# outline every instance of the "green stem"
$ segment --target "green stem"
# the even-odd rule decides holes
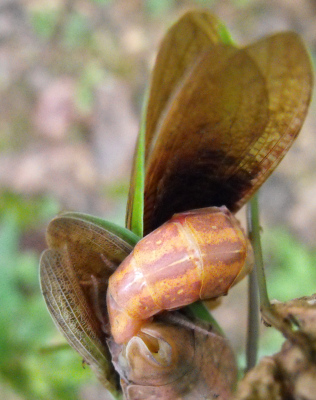
[[[255,194],[250,202],[250,212],[251,216],[249,226],[249,234],[250,238],[253,248],[254,252],[255,272],[256,273],[259,291],[260,303],[260,309],[265,308],[270,308],[270,302],[269,300],[266,282],[264,268],[262,252],[260,234],[259,210],[258,199],[258,194]]]
[[[248,287],[248,328],[247,332],[246,355],[246,371],[248,371],[256,365],[257,359],[258,350],[259,332],[259,315],[258,292],[258,288],[256,275],[254,269],[249,276]]]
[[[255,366],[257,360],[259,333],[259,316],[258,293],[258,285],[260,292],[260,304],[269,302],[265,280],[263,265],[262,253],[260,237],[259,208],[257,195],[255,195],[247,207],[247,222],[249,235],[254,252],[254,268],[249,276],[248,287],[248,324],[246,350],[246,372]]]

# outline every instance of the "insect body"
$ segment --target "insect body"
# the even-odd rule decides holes
[[[174,215],[172,219],[148,235],[137,244],[133,251],[123,262],[110,278],[107,301],[109,315],[113,338],[119,343],[125,342],[137,333],[141,326],[152,316],[164,310],[170,310],[179,308],[201,299],[209,299],[224,295],[236,280],[240,279],[250,270],[252,263],[252,249],[237,220],[225,207],[211,207]]]

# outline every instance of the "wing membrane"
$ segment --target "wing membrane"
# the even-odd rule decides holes
[[[46,250],[41,257],[40,268],[41,285],[44,298],[53,319],[58,327],[62,332],[71,346],[76,350],[91,367],[108,390],[114,394],[116,391],[116,377],[113,367],[110,362],[110,356],[107,348],[101,338],[104,336],[97,321],[90,312],[89,305],[72,270],[69,260],[67,256],[67,251],[61,252],[54,250]]]
[[[106,335],[104,331],[108,322],[106,307],[106,293],[109,277],[115,269],[132,250],[138,238],[127,231],[112,224],[87,215],[71,213],[67,213],[52,220],[47,231],[47,242],[50,248],[43,253],[40,263],[40,275],[42,290],[47,306],[56,324],[71,345],[93,369],[100,380],[109,391],[115,394],[117,387],[117,378],[110,360],[110,355],[106,343]]]
[[[242,161],[243,154],[259,136],[268,122],[267,95],[264,79],[253,60],[243,51],[237,51],[224,47],[219,47],[216,52],[214,49],[206,54],[187,77],[170,106],[161,126],[157,140],[148,159],[145,183],[145,210],[144,217],[145,231],[149,232],[171,217],[176,212],[213,205],[229,205],[227,201],[233,202],[239,195],[240,190],[248,185],[251,178],[245,170],[240,171],[232,183],[228,180],[234,170]]]
[[[265,78],[269,104],[269,120],[267,126],[258,140],[245,154],[241,167],[250,169],[253,157],[259,165],[260,171],[252,182],[250,190],[234,205],[233,209],[238,210],[262,184],[274,170],[286,153],[299,133],[306,116],[311,97],[313,82],[313,75],[309,57],[300,38],[294,32],[285,32],[268,37],[245,49],[255,62]]]
[[[144,218],[144,232],[148,233],[171,217],[174,213],[196,208],[225,205],[232,211],[237,211],[260,186],[275,168],[287,151],[297,135],[305,118],[311,94],[312,76],[310,61],[305,49],[298,37],[291,33],[282,33],[267,38],[243,50],[238,50],[222,45],[213,47],[202,56],[182,82],[171,101],[168,105],[159,124],[147,158],[145,179]]]
[[[158,132],[157,127],[167,106],[171,101],[183,79],[186,74],[189,73],[199,57],[203,55],[206,50],[221,43],[229,45],[233,48],[229,35],[224,26],[216,17],[204,11],[193,12],[188,12],[175,24],[169,29],[162,42],[157,57],[151,81],[147,110],[141,124],[140,137],[145,131],[145,151],[139,151],[139,145],[143,146],[143,139],[138,141],[137,149],[134,157],[132,174],[127,209],[126,224],[127,228],[132,230],[138,234],[142,233],[142,223],[134,220],[142,216],[142,210],[143,200],[138,197],[143,195],[143,184],[138,181],[143,178],[143,174],[138,168],[143,168],[144,160],[140,160],[140,157],[147,158],[151,147],[152,147]]]
[[[225,32],[225,28],[217,18],[211,14],[205,11],[198,12],[194,11],[187,13],[175,24],[170,28],[163,40],[159,51],[152,76],[146,122],[146,159],[159,121],[164,110],[177,88],[186,74],[201,55],[211,47],[228,42],[228,36]]]

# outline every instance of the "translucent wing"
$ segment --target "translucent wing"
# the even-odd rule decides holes
[[[179,85],[186,75],[204,52],[220,44],[225,44],[233,47],[229,38],[229,35],[222,23],[213,15],[205,11],[192,11],[186,13],[182,18],[169,29],[162,42],[157,57],[154,70],[152,75],[146,121],[146,160],[149,152],[149,148],[157,133],[157,127],[163,113],[168,103],[174,95]]]
[[[266,38],[247,48],[240,50],[221,44],[212,47],[203,54],[180,82],[171,100],[167,105],[153,135],[147,151],[144,197],[144,233],[148,233],[170,218],[174,213],[196,208],[225,205],[232,211],[237,211],[260,186],[276,167],[287,151],[297,135],[304,120],[310,100],[312,84],[312,71],[308,54],[297,35],[289,32],[279,34]]]
[[[144,168],[144,158],[148,156],[149,149],[155,139],[154,137],[157,132],[157,126],[168,103],[170,102],[183,78],[191,69],[201,55],[212,46],[216,46],[219,43],[231,43],[228,32],[219,20],[214,16],[204,11],[186,13],[167,33],[161,45],[157,58],[151,81],[148,103],[145,102],[146,109],[143,115],[139,138],[133,164],[133,170],[130,187],[126,221],[126,226],[139,235],[142,231],[142,222],[138,219],[142,217],[143,198],[143,182],[141,182],[145,173],[139,169]]]
[[[287,152],[298,134],[305,119],[311,97],[313,84],[313,72],[309,56],[299,36],[291,31],[271,36],[247,47],[245,51],[252,57],[265,79],[268,98],[268,108],[269,118],[264,130],[254,145],[245,152],[243,161],[239,167],[250,170],[254,159],[258,165],[258,173],[251,183],[251,188],[234,206],[235,210],[239,209],[262,184],[273,171]]]
[[[116,378],[110,360],[110,356],[102,338],[103,334],[97,321],[93,316],[88,303],[85,298],[78,281],[73,276],[69,259],[67,257],[67,252],[60,252],[53,250],[46,250],[41,257],[41,283],[43,295],[46,301],[47,306],[54,321],[66,338],[69,343],[83,358],[91,367],[107,389],[115,395],[117,389]]]
[[[71,345],[93,369],[98,377],[109,391],[115,396],[118,385],[117,377],[112,366],[108,349],[106,345],[106,337],[105,330],[107,322],[106,303],[105,301],[108,279],[115,268],[131,251],[138,238],[123,229],[96,218],[80,214],[68,213],[54,219],[49,225],[47,232],[47,241],[50,248],[43,253],[40,263],[40,276],[43,295],[49,310],[56,324]]]

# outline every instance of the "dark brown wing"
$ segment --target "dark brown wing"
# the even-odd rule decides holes
[[[294,33],[282,33],[267,38],[243,50],[235,50],[223,45],[214,47],[202,56],[181,83],[159,122],[148,152],[145,180],[144,230],[146,234],[170,218],[174,213],[196,208],[225,205],[232,211],[237,211],[260,186],[271,173],[283,157],[297,135],[305,118],[311,94],[312,80],[312,72],[309,57],[300,39]]]
[[[135,217],[134,203],[142,201],[138,198],[142,196],[142,189],[139,183],[138,158],[140,154],[147,158],[150,148],[153,144],[159,131],[157,127],[162,119],[166,109],[184,78],[191,70],[194,65],[205,51],[220,44],[227,43],[230,41],[228,32],[219,20],[211,14],[205,11],[193,11],[187,13],[169,29],[162,42],[158,53],[150,84],[150,90],[147,109],[144,114],[142,124],[140,129],[146,131],[144,148],[144,152],[140,151],[138,142],[134,158],[127,208],[126,225],[129,229],[133,229],[135,223],[133,220]]]

